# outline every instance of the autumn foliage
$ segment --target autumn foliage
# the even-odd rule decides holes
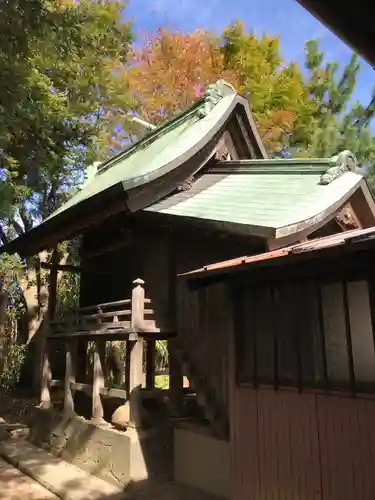
[[[131,58],[131,67],[126,73],[126,78],[131,92],[143,117],[155,124],[189,107],[204,91],[207,86],[220,78],[224,78],[235,86],[239,83],[236,71],[224,68],[224,56],[221,52],[216,40],[210,33],[200,30],[186,35],[178,32],[170,33],[163,29],[158,31],[156,35],[146,36],[145,43],[141,48],[134,51]]]
[[[164,29],[158,31],[155,35],[147,36],[142,47],[132,52],[130,66],[125,73],[125,80],[140,115],[150,122],[156,124],[174,115],[189,106],[203,94],[205,88],[211,83],[221,78],[232,84],[238,91],[250,96],[252,110],[261,134],[270,152],[278,151],[285,142],[296,123],[296,117],[308,117],[312,114],[300,109],[307,104],[302,77],[296,65],[285,66],[280,55],[278,38],[268,36],[258,37],[246,33],[240,23],[236,23],[225,30],[221,37],[216,37],[210,33],[200,30],[187,34],[176,32],[171,33]]]

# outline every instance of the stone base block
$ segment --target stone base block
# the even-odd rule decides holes
[[[29,441],[33,444],[47,450],[91,474],[121,487],[130,483],[128,482],[155,477],[171,478],[172,474],[173,454],[172,438],[173,434],[171,429],[167,426],[143,431],[129,428],[124,432],[118,431],[108,425],[96,425],[80,417],[65,418],[59,411],[54,409],[46,410],[38,409],[29,423],[30,431]]]

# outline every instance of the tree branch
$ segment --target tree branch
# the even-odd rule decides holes
[[[9,221],[13,226],[18,236],[21,236],[25,232],[21,225],[15,220],[14,219],[10,219],[10,221]]]
[[[32,225],[29,219],[28,219],[26,210],[24,206],[22,204],[19,209],[20,217],[24,226],[24,232],[26,232],[32,228]]]

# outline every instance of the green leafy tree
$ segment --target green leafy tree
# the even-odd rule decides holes
[[[219,42],[224,56],[224,66],[237,74],[239,82],[238,90],[249,97],[251,108],[262,137],[269,154],[274,155],[288,149],[291,144],[291,140],[296,133],[309,135],[314,123],[313,117],[316,106],[314,102],[309,99],[309,93],[301,69],[297,63],[285,61],[281,55],[279,37],[265,34],[260,37],[246,31],[242,22],[238,21],[229,26],[225,29]]]
[[[148,37],[142,47],[135,49],[132,53],[131,64],[124,74],[124,86],[132,92],[137,111],[142,118],[155,124],[167,119],[189,106],[200,97],[209,84],[221,77],[234,85],[241,93],[249,93],[253,112],[262,136],[270,153],[279,151],[288,139],[291,130],[295,122],[295,117],[299,117],[299,124],[304,120],[311,122],[312,106],[307,99],[307,89],[304,85],[301,71],[296,64],[285,66],[281,57],[278,38],[265,35],[261,37],[246,33],[241,23],[236,23],[227,28],[220,38],[206,31],[200,30],[190,33],[170,32],[164,29]],[[122,117],[114,115],[114,120],[121,123]]]
[[[21,373],[22,366],[25,359],[26,347],[18,343],[18,320],[24,312],[24,305],[22,301],[19,287],[17,285],[20,278],[24,272],[24,265],[19,256],[15,255],[2,254],[0,257],[0,359],[0,398],[2,393],[11,390],[18,383]]]
[[[118,87],[119,71],[124,65],[131,40],[131,25],[122,21],[123,3],[119,1],[71,0],[0,0],[0,31],[1,35],[0,54],[1,73],[0,86],[0,236],[4,244],[7,239],[30,229],[37,221],[46,217],[58,206],[65,201],[76,185],[81,181],[85,164],[91,163],[98,153],[98,138],[108,125],[107,115],[112,108],[128,108],[127,97]]]
[[[110,133],[108,117],[113,109],[131,107],[119,76],[125,64],[132,39],[131,25],[123,20],[124,2],[111,0],[0,0],[0,240],[2,244],[30,229],[65,201],[82,181],[85,167],[99,157],[101,134]],[[21,285],[22,301],[28,312],[29,336],[38,329],[46,305],[40,302],[41,288],[48,294],[45,283],[41,283],[38,271],[29,268],[27,284],[23,279]]]
[[[306,67],[308,74],[306,81],[309,99],[315,104],[315,110],[313,116],[313,128],[311,134],[299,133],[293,139],[297,154],[313,156],[330,156],[344,149],[350,149],[356,156],[359,164],[369,168],[369,180],[373,185],[373,167],[375,163],[375,142],[371,128],[371,124],[375,110],[375,92],[374,90],[368,104],[364,106],[358,102],[351,102],[356,85],[360,67],[358,56],[353,54],[348,64],[341,69],[338,62],[324,62],[324,54],[319,48],[319,44],[315,39],[306,43]]]
[[[137,112],[145,119],[155,124],[172,116],[197,99],[208,83],[219,78],[228,79],[243,95],[248,95],[254,116],[263,140],[270,155],[330,156],[343,149],[352,149],[360,164],[366,166],[374,165],[374,141],[370,127],[375,107],[375,93],[367,106],[351,102],[360,68],[358,58],[354,55],[349,63],[341,69],[339,62],[325,62],[324,54],[320,51],[318,42],[313,40],[306,43],[306,57],[304,71],[297,62],[283,60],[278,37],[266,35],[257,36],[246,30],[241,22],[235,22],[227,27],[219,37],[201,30],[186,34],[162,30],[147,38],[143,47],[138,48],[132,52],[131,64],[124,73],[124,86],[132,91]],[[112,118],[119,123],[124,117],[114,114]]]

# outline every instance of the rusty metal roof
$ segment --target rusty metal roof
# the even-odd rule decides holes
[[[208,274],[221,271],[226,272],[233,270],[240,270],[241,266],[248,268],[253,264],[263,261],[277,260],[285,257],[302,253],[314,252],[332,247],[337,247],[348,244],[366,240],[375,239],[375,227],[364,229],[356,229],[304,242],[264,253],[251,256],[244,256],[221,262],[211,264],[203,267],[183,274],[183,276],[199,279],[200,278],[205,278]]]

